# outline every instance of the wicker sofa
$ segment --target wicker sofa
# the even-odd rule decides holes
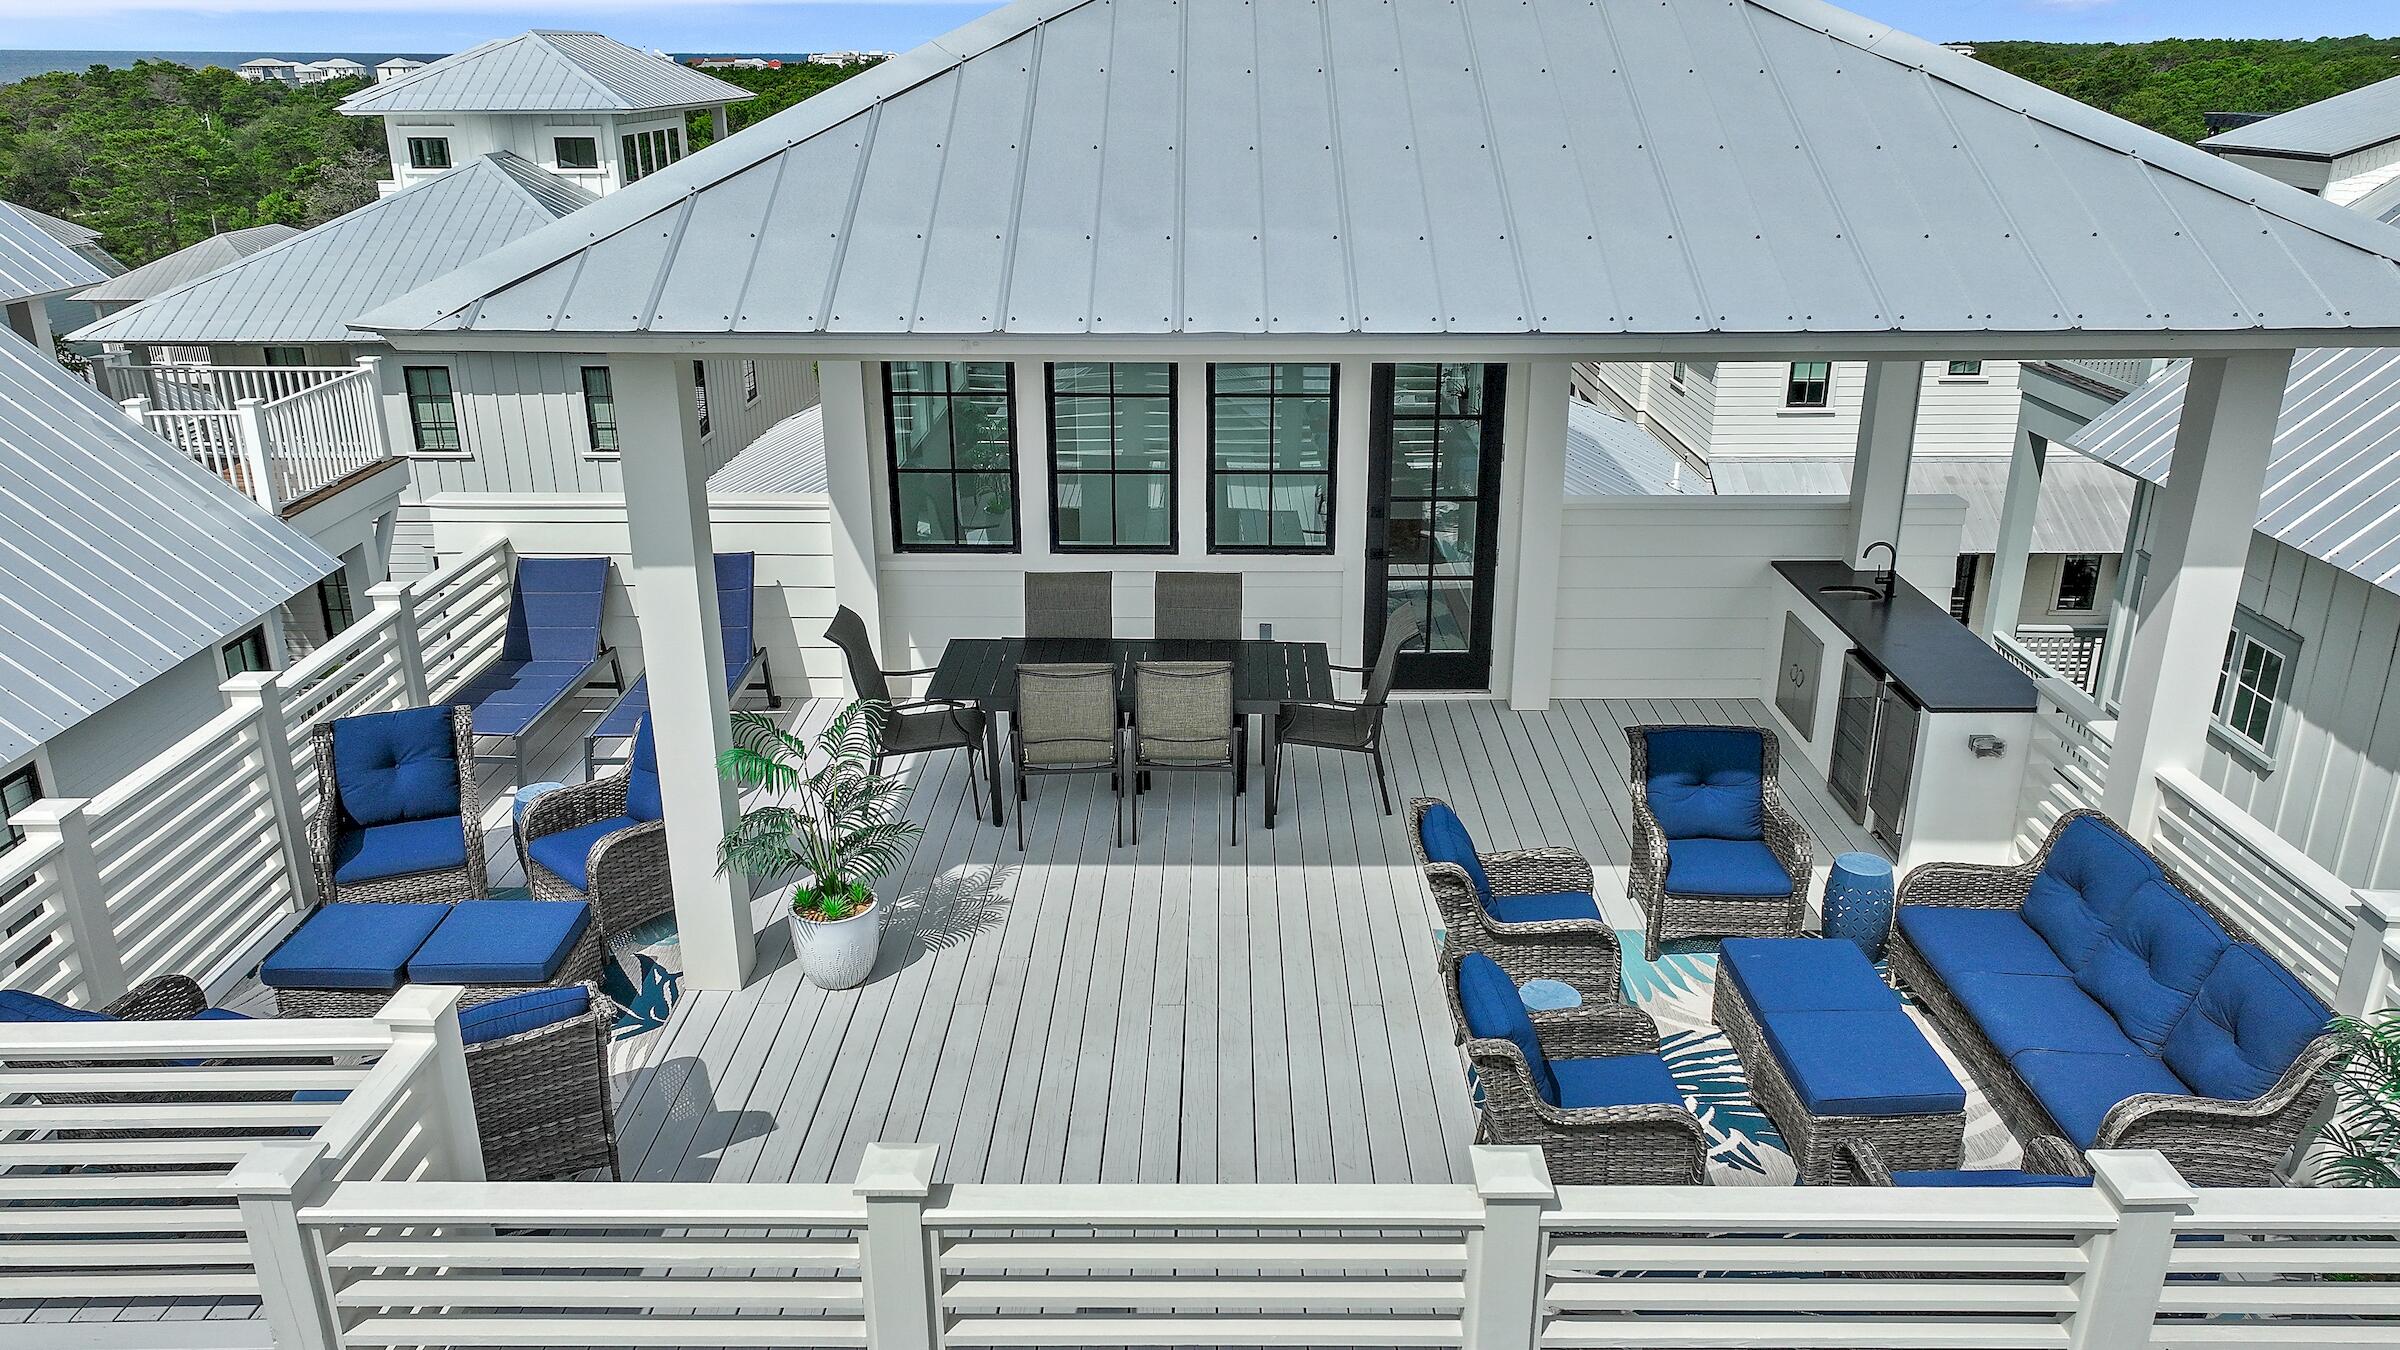
[[[2327,1091],[2326,1072],[2342,1052],[2327,1009],[2232,921],[2186,886],[2166,866],[2096,811],[2063,816],[2033,859],[2017,867],[1934,863],[1911,870],[1900,884],[1890,963],[2021,1138],[2061,1137],[2080,1149],[2156,1148],[2196,1185],[2268,1186]]]
[[[1408,837],[1446,927],[1448,946],[1489,954],[1506,969],[1567,983],[1590,997],[1620,998],[1621,955],[1616,934],[1603,919],[1593,894],[1593,866],[1579,853],[1569,848],[1545,848],[1495,853],[1480,853],[1453,809],[1439,799],[1417,798],[1407,803]]]

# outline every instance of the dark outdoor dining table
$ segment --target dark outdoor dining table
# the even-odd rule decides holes
[[[1275,714],[1283,703],[1325,700],[1333,697],[1329,650],[1325,643],[1270,640],[1211,640],[963,638],[948,642],[925,694],[927,698],[975,704],[986,713],[986,764],[993,766],[990,783],[994,823],[1004,823],[998,714],[1014,715],[1019,664],[1112,664],[1118,671],[1120,707],[1132,710],[1132,666],[1143,661],[1229,662],[1233,665],[1236,714],[1261,717],[1261,763],[1272,765]],[[1271,792],[1264,821],[1269,829],[1275,825]]]

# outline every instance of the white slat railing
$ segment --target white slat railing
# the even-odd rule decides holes
[[[392,458],[390,433],[381,405],[379,358],[371,356],[345,367],[197,367],[111,368],[102,385],[126,385],[137,375],[147,376],[146,392],[121,399],[127,417],[151,430],[268,511],[279,511]]]
[[[377,357],[365,357],[344,374],[258,407],[258,422],[280,505],[299,501],[390,459],[389,429],[382,416]]]
[[[2357,895],[2345,883],[2189,772],[2171,769],[2159,773],[2160,807],[2151,846],[2194,889],[2233,918],[2292,971],[2328,1000],[2336,998],[2360,916]]]
[[[2239,1346],[2384,1347],[2400,1344],[2400,1298],[2392,1283],[2394,1251],[2400,1247],[2390,1190],[2202,1190],[2176,1225],[2178,1241],[2169,1258],[2169,1281],[2160,1302],[2150,1344],[2163,1350],[2197,1350]]]
[[[409,585],[405,596],[421,639],[418,651],[426,692],[436,700],[454,691],[501,650],[508,623],[515,556],[504,537],[490,542],[456,562]]]
[[[2038,698],[2030,755],[2024,777],[2019,813],[2017,842],[2021,856],[2031,856],[2061,816],[2076,809],[2098,809],[2104,796],[2114,724],[2104,709],[2073,682],[2045,663],[2039,655],[2003,633],[1992,638],[1998,651],[2035,680]]]
[[[27,837],[0,855],[0,972],[6,972],[7,985],[64,1002],[86,998],[85,960],[91,944],[76,941],[75,927],[82,912],[67,891],[71,880],[64,863],[64,846],[54,830],[35,831],[33,822],[47,814],[41,802],[20,812],[13,822],[27,830]]]

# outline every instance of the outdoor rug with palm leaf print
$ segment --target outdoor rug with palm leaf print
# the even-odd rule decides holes
[[[1745,1069],[1711,1016],[1718,960],[1716,940],[1706,938],[1667,942],[1656,962],[1644,958],[1644,935],[1638,930],[1620,930],[1625,998],[1655,1019],[1660,1033],[1662,1054],[1686,1100],[1700,1120],[1710,1142],[1709,1177],[1714,1185],[1789,1185],[1794,1183],[1795,1167],[1771,1121],[1752,1101]],[[1912,1003],[1907,1010],[1967,1090],[1964,1166],[1972,1169],[2013,1167],[2019,1162],[2019,1147],[1967,1072]]]

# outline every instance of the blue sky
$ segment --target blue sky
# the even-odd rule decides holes
[[[995,7],[995,3],[941,3],[922,0],[722,0],[718,3],[662,3],[658,0],[591,0],[553,4],[495,4],[481,0],[220,0],[196,5],[177,0],[0,0],[0,42],[10,47],[92,49],[445,51],[532,26],[594,26],[635,44],[672,50],[791,51],[867,48],[903,49]],[[1852,8],[1937,40],[2024,38],[2067,40],[2135,40],[2163,36],[2313,36],[2400,33],[2400,5],[2384,0],[1849,0]]]

